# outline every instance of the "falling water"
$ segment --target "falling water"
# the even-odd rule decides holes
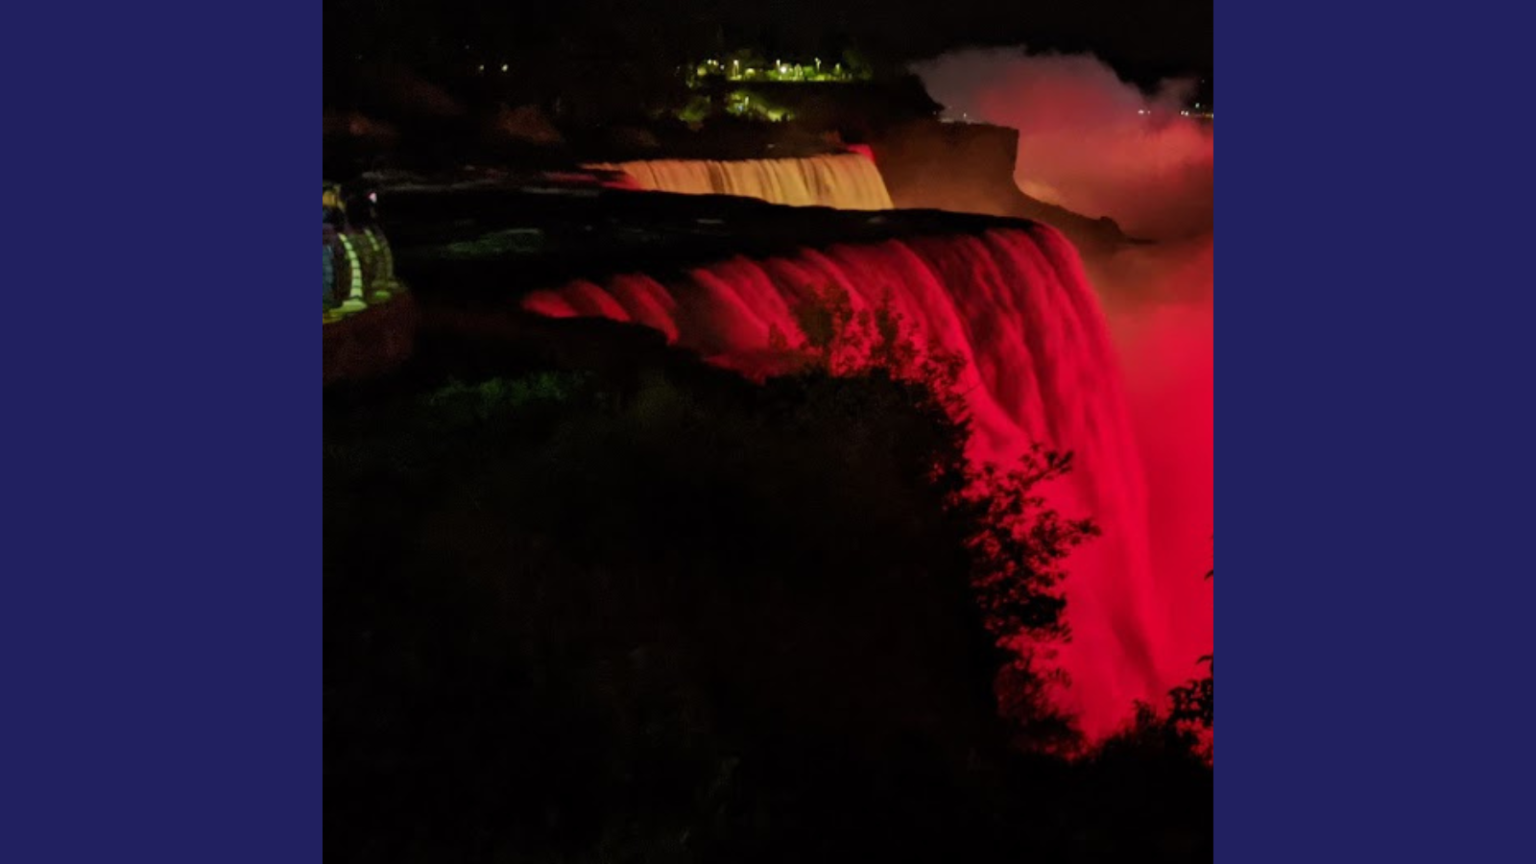
[[[1065,587],[1073,642],[1061,651],[1061,664],[1074,680],[1067,704],[1080,712],[1086,732],[1100,736],[1125,717],[1135,699],[1155,700],[1174,680],[1183,658],[1168,658],[1167,612],[1157,603],[1148,558],[1148,516],[1142,469],[1105,320],[1073,246],[1053,228],[1034,226],[990,230],[974,236],[919,237],[864,245],[839,245],[761,260],[737,258],[698,268],[670,285],[634,273],[597,284],[583,281],[526,296],[524,308],[553,317],[603,317],[651,327],[718,364],[748,371],[771,355],[770,332],[799,333],[792,307],[828,286],[847,293],[856,309],[890,304],[922,344],[936,343],[965,360],[963,387],[974,421],[972,459],[1012,461],[1034,441],[1075,453],[1075,469],[1051,502],[1067,516],[1093,515],[1105,535],[1074,553]],[[714,176],[696,163],[649,163],[699,177]]]
[[[687,194],[713,194],[756,198],[774,203],[795,206],[819,206],[853,210],[891,210],[893,204],[878,169],[867,156],[850,153],[799,158],[728,161],[679,160],[653,160],[589,165],[590,169],[620,172],[642,189]]]

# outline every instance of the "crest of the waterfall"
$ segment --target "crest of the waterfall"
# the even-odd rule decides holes
[[[689,194],[727,195],[754,198],[777,204],[796,206],[817,206],[851,210],[886,210],[894,207],[882,177],[872,159],[854,152],[798,158],[719,161],[697,160],[648,160],[588,165],[590,169],[622,173],[644,190]]]
[[[1012,462],[1034,442],[1075,453],[1075,468],[1068,481],[1050,492],[1053,506],[1067,516],[1093,515],[1105,535],[1074,554],[1065,588],[1073,640],[1059,652],[1074,685],[1066,696],[1091,736],[1106,733],[1125,717],[1135,700],[1158,700],[1172,682],[1159,670],[1178,667],[1167,662],[1167,614],[1157,596],[1149,562],[1146,495],[1141,463],[1106,322],[1075,250],[1063,236],[1047,226],[990,230],[979,235],[918,237],[870,244],[840,245],[761,260],[738,258],[697,268],[670,285],[632,274],[599,284],[584,281],[526,296],[525,309],[554,317],[601,317],[653,326],[673,342],[733,368],[749,370],[773,351],[772,334],[799,332],[794,306],[831,287],[847,295],[855,310],[890,305],[910,328],[909,337],[963,357],[967,406],[973,417],[972,459]],[[720,192],[708,163],[646,163],[636,179],[686,178]]]

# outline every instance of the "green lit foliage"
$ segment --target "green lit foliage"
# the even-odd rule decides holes
[[[739,88],[724,95],[723,110],[726,114],[741,119],[768,122],[781,122],[793,119],[793,112],[756,91]],[[671,113],[676,119],[691,125],[701,124],[716,115],[717,105],[713,96],[695,92],[681,107],[673,109]]]
[[[434,256],[445,259],[456,260],[494,259],[499,257],[534,255],[545,250],[545,237],[538,229],[515,228],[509,230],[488,232],[469,239],[456,240],[439,245],[431,251]]]
[[[713,81],[799,83],[842,83],[872,80],[874,71],[861,56],[848,52],[841,58],[830,58],[768,59],[751,52],[737,52],[720,59],[710,58],[687,67],[686,72],[691,84]]]
[[[841,60],[835,67],[840,75],[846,76],[847,80],[870,80],[874,76],[873,65],[864,54],[856,49],[850,48],[843,52]]]
[[[497,418],[516,414],[546,403],[559,403],[567,401],[581,391],[587,379],[583,374],[540,372],[514,379],[495,378],[473,385],[454,380],[423,397],[424,415],[432,418],[442,432],[471,427]]]
[[[713,115],[714,111],[713,101],[707,96],[701,95],[693,95],[688,101],[676,114],[677,118],[685,123],[694,124],[702,123]]]
[[[765,98],[759,93],[746,90],[735,90],[728,95],[726,108],[727,112],[738,117],[773,122],[780,122],[794,117],[789,110]]]

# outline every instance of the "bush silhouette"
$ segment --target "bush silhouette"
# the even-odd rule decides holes
[[[755,383],[682,361],[626,369],[623,376],[547,369],[328,405],[325,459],[326,856],[335,861],[1011,861],[1026,853],[1079,861],[1153,837],[1199,835],[1199,793],[1163,803],[1197,827],[1087,818],[1111,774],[1169,774],[1167,759],[1136,742],[1095,762],[1017,755],[1012,745],[1071,742],[1071,726],[1040,699],[1046,675],[1012,636],[1024,631],[1040,646],[1060,638],[1062,555],[1094,530],[1044,510],[1031,486],[1071,467],[1067,458],[1038,451],[1013,470],[976,469],[965,460],[966,421],[944,389],[945,359],[892,345],[899,325],[838,316],[798,370]],[[828,348],[864,344],[831,367]]]

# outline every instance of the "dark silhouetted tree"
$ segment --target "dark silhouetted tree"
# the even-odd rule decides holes
[[[1205,676],[1193,679],[1170,692],[1173,705],[1171,716],[1174,721],[1192,723],[1204,730],[1212,730],[1214,725],[1214,687],[1213,678],[1214,672],[1213,653],[1200,658],[1199,662],[1207,667]],[[1206,574],[1207,579],[1213,578],[1213,570]]]

